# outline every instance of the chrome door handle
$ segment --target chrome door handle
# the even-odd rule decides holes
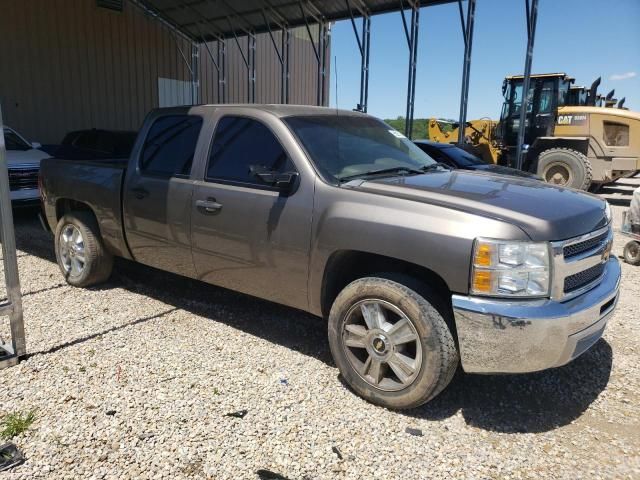
[[[215,201],[215,199],[210,199],[206,200],[198,200],[195,202],[197,210],[201,213],[207,215],[214,215],[220,212],[222,208],[222,204]]]

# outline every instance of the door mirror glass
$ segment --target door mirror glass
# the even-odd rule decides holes
[[[250,170],[251,174],[258,178],[263,183],[277,188],[283,191],[290,191],[299,175],[298,172],[288,172],[280,173],[276,171],[270,170],[263,166],[259,165],[251,165]]]

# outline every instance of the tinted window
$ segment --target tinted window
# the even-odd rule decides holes
[[[20,137],[13,132],[5,129],[4,134],[5,146],[7,151],[14,151],[18,150],[21,151],[30,150],[32,147],[24,142]]]
[[[443,153],[449,156],[458,167],[470,166],[477,165],[481,165],[486,163],[481,159],[470,153],[460,148],[453,146],[443,148]]]
[[[458,167],[452,161],[437,148],[428,145],[422,144],[417,144],[420,149],[426,153],[433,159],[438,162],[441,162],[445,164],[454,167]]]
[[[207,171],[207,178],[262,185],[265,184],[252,172],[261,171],[269,171],[279,173],[291,172],[295,170],[286,153],[274,135],[266,126],[259,122],[248,118],[227,116],[220,119],[216,128]]]
[[[172,115],[158,118],[151,126],[140,157],[140,168],[142,172],[156,175],[169,176],[179,174],[186,175],[190,173],[198,137],[202,124],[202,117],[190,115]]]

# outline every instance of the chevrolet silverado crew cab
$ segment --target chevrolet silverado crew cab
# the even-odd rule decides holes
[[[55,233],[55,253],[62,272],[69,284],[83,288],[108,279],[116,256],[300,309],[328,319],[328,335],[335,364],[354,391],[371,402],[391,408],[411,408],[430,400],[448,385],[459,363],[467,373],[526,373],[564,365],[591,347],[600,337],[617,303],[621,267],[610,254],[612,235],[610,210],[605,202],[595,196],[533,180],[483,173],[444,169],[401,134],[376,118],[359,113],[316,107],[272,105],[209,105],[155,110],[148,115],[134,145],[130,159],[93,161],[44,159],[41,170],[42,198],[48,224]]]

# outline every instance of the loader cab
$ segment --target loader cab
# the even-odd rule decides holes
[[[572,106],[584,106],[588,105],[588,101],[589,91],[586,86],[570,86],[568,93],[566,103],[563,105]]]
[[[558,107],[566,104],[570,99],[570,88],[575,79],[563,73],[554,73],[550,74],[531,75],[528,96],[527,113],[525,123],[525,144],[532,144],[537,137],[552,136]],[[523,85],[524,77],[520,75],[506,77],[502,88],[504,100],[497,135],[499,140],[505,148],[509,149],[516,146],[517,142],[523,93]]]

